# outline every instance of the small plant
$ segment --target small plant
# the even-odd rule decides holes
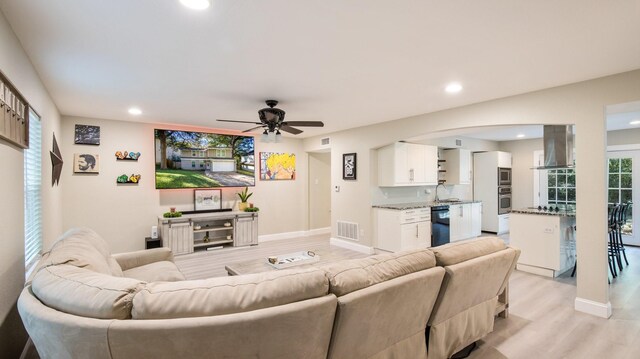
[[[249,207],[244,210],[246,212],[258,212],[259,210],[259,208],[257,207]]]
[[[167,212],[163,214],[164,219],[165,218],[175,218],[183,216],[181,212]]]
[[[237,194],[240,199],[242,203],[246,203],[248,199],[252,196],[253,193],[248,193],[248,187],[245,187],[245,189],[239,193],[237,193]]]

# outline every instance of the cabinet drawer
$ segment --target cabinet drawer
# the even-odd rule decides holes
[[[401,224],[412,223],[423,221],[430,221],[430,209],[428,208],[424,209],[416,209],[406,210],[401,212],[399,218]]]

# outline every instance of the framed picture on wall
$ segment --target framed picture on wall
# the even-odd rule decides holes
[[[348,153],[343,155],[343,180],[357,180],[356,174],[357,160],[357,153]]]
[[[99,155],[95,154],[81,153],[80,154],[76,153],[74,156],[74,173],[90,173],[95,174],[99,173]]]
[[[75,127],[75,131],[74,144],[100,145],[100,127],[96,126],[76,124]]]
[[[208,189],[206,190],[195,190],[194,195],[194,203],[195,211],[220,210],[222,201],[221,198],[221,189]]]

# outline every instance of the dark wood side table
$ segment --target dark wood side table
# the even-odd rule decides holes
[[[159,248],[162,247],[162,239],[160,238],[156,238],[146,237],[145,240],[145,249]]]

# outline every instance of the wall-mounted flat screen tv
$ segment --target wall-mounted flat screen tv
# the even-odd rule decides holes
[[[155,129],[155,179],[156,189],[209,188],[255,186],[254,137],[247,136],[159,129]]]

